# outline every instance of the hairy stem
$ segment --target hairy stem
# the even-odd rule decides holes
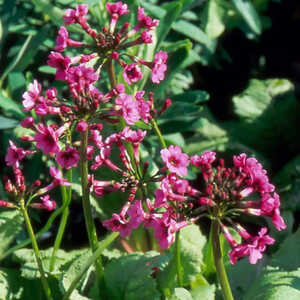
[[[98,239],[94,222],[92,214],[92,211],[89,194],[90,194],[89,188],[88,177],[88,162],[86,157],[86,153],[88,144],[88,130],[81,133],[80,159],[81,187],[82,185],[82,200],[83,208],[85,219],[86,227],[88,235],[89,242],[92,250],[94,253],[98,247]],[[95,261],[95,265],[97,277],[100,282],[103,277],[103,270],[101,256]]]
[[[50,261],[50,272],[53,271],[55,265],[56,255],[57,252],[60,247],[63,236],[66,226],[69,214],[69,205],[71,200],[71,196],[72,190],[71,186],[67,188],[65,186],[61,186],[61,191],[63,204],[64,208],[61,219],[57,235],[55,241]],[[67,171],[67,178],[70,183],[72,183],[72,169],[71,169]]]
[[[224,300],[233,300],[233,298],[231,290],[226,273],[226,272],[223,261],[222,256],[220,244],[220,226],[217,220],[212,220],[211,228],[212,234],[212,243],[214,260],[218,278],[220,283]]]
[[[52,300],[51,291],[46,278],[46,274],[45,274],[40,256],[38,245],[36,240],[32,226],[26,209],[23,198],[20,202],[21,211],[22,211],[25,221],[28,233],[30,237],[32,245],[35,255],[40,274],[41,274],[41,280],[44,291],[46,296],[48,300]]]

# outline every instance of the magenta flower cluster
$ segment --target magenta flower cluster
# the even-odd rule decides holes
[[[132,26],[127,22],[119,24],[120,18],[129,12],[127,5],[120,1],[115,3],[106,3],[106,8],[110,16],[110,25],[99,32],[88,25],[88,8],[86,4],[77,5],[75,9],[67,9],[64,16],[64,25],[77,24],[91,37],[92,42],[88,43],[71,39],[68,30],[63,26],[59,28],[55,49],[50,54],[47,61],[48,65],[56,69],[56,79],[64,82],[67,86],[70,96],[68,100],[53,87],[43,92],[42,85],[36,80],[29,84],[28,90],[22,95],[24,112],[32,113],[20,123],[31,134],[22,137],[23,142],[30,142],[35,150],[26,150],[19,148],[11,141],[6,157],[6,164],[14,168],[15,180],[14,185],[9,179],[5,179],[5,188],[12,197],[29,201],[31,207],[52,210],[57,206],[47,193],[56,187],[72,185],[64,177],[64,171],[77,167],[81,159],[88,162],[88,191],[99,197],[117,191],[127,193],[126,200],[119,214],[114,213],[111,218],[102,222],[106,228],[120,233],[121,237],[126,237],[140,225],[152,229],[161,248],[168,248],[174,241],[176,232],[204,216],[217,221],[232,249],[229,254],[232,265],[241,257],[249,256],[250,263],[255,263],[260,259],[267,246],[275,242],[267,233],[267,228],[263,227],[254,235],[249,233],[238,221],[238,216],[243,213],[248,215],[271,218],[276,229],[281,230],[285,228],[285,223],[280,214],[280,199],[261,164],[255,159],[242,154],[233,157],[233,164],[231,168],[226,167],[223,160],[216,161],[216,153],[210,151],[189,157],[179,146],[172,145],[160,151],[162,166],[155,175],[149,175],[149,163],[141,159],[139,149],[148,131],[131,127],[139,122],[149,127],[157,116],[164,112],[171,104],[171,99],[166,99],[162,107],[157,111],[153,93],[148,94],[143,90],[128,95],[125,84],[131,85],[141,81],[145,67],[150,68],[152,82],[158,84],[165,78],[168,55],[162,51],[155,53],[152,61],[147,61],[128,52],[128,48],[153,42],[152,34],[159,22],[146,15],[143,8],[138,8],[136,24]],[[41,189],[41,181],[37,181],[28,188],[19,163],[27,156],[33,154],[40,150],[50,162],[50,183]],[[108,168],[117,173],[118,180],[98,180],[95,170]],[[111,83],[111,88],[104,92],[99,90],[98,82],[105,67],[107,68]],[[197,168],[202,185],[198,185],[186,179],[189,167]],[[79,56],[71,57],[61,54],[69,47],[85,48]],[[113,73],[114,66],[120,68],[123,76],[123,83],[118,83]],[[118,131],[108,134],[104,128],[112,124],[119,124]],[[229,232],[230,226],[242,237],[242,242],[238,243]],[[78,135],[87,135],[86,149],[82,149],[83,140],[78,140]],[[0,206],[15,208],[15,204],[1,200]],[[145,187],[151,183],[157,185],[152,195]],[[41,202],[30,203],[36,197],[40,197]],[[118,159],[112,154],[118,152]]]

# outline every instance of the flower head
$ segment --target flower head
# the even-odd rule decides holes
[[[168,149],[165,149],[161,150],[161,156],[163,160],[170,172],[174,172],[175,173],[179,176],[186,176],[187,174],[187,167],[189,164],[189,159],[187,154],[183,153],[180,147],[171,145]]]

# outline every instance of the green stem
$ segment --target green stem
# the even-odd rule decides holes
[[[96,229],[93,218],[92,213],[92,209],[89,196],[90,190],[89,192],[88,173],[88,162],[86,156],[86,151],[88,144],[88,130],[81,133],[80,159],[81,187],[82,185],[82,200],[83,208],[85,219],[86,227],[88,235],[89,242],[93,252],[97,251],[98,245],[98,239]],[[95,265],[97,277],[100,283],[103,277],[103,270],[101,256],[95,261]]]
[[[35,255],[37,263],[41,276],[41,280],[44,291],[48,300],[52,300],[51,291],[46,278],[46,275],[43,268],[42,262],[40,258],[39,250],[37,242],[34,233],[28,214],[24,204],[23,198],[20,202],[21,206],[21,210],[23,214],[25,221],[28,233],[30,237],[32,245]]]
[[[226,272],[223,261],[222,256],[220,244],[220,226],[217,220],[212,220],[211,231],[212,229],[212,241],[214,260],[218,278],[220,283],[224,300],[232,300],[235,298],[233,298],[231,290],[226,273]]]
[[[159,128],[155,119],[151,119],[151,121],[152,127],[158,138],[162,147],[163,148],[167,148],[166,142],[165,141]]]
[[[110,82],[112,90],[113,89],[116,87],[117,83],[115,73],[113,62],[112,58],[109,58],[107,62],[107,68]]]
[[[177,275],[177,279],[178,285],[179,287],[183,287],[183,271],[181,263],[180,248],[180,232],[178,231],[176,232],[175,241],[175,258],[174,256],[175,262]]]
[[[98,260],[102,253],[105,248],[106,248],[118,237],[119,233],[117,232],[113,232],[108,236],[107,236],[104,240],[100,242],[97,249],[87,262],[79,272],[75,278],[72,282],[65,295],[64,296],[63,300],[67,300],[70,296],[78,284],[82,277],[87,271],[90,267],[93,264]]]
[[[62,199],[64,208],[61,219],[57,235],[55,241],[50,261],[50,272],[52,272],[54,268],[55,265],[56,255],[57,252],[60,247],[63,236],[66,226],[69,214],[69,206],[71,199],[72,188],[70,187],[66,188],[65,186],[61,186]],[[67,178],[70,183],[72,182],[72,169],[71,169],[67,171]]]
[[[49,230],[52,224],[56,218],[58,216],[63,212],[67,204],[67,203],[52,213],[44,227],[36,234],[36,239],[39,239],[43,234]],[[8,256],[17,250],[21,248],[23,248],[31,243],[31,241],[30,239],[26,239],[15,246],[11,248],[7,251],[1,255],[0,260],[1,260]]]

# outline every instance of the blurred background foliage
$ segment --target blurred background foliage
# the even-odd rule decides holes
[[[299,225],[300,207],[300,144],[299,133],[300,107],[299,99],[300,47],[296,42],[295,32],[300,25],[300,3],[296,0],[193,0],[162,1],[158,0],[126,0],[129,6],[143,6],[151,16],[160,19],[161,26],[158,32],[158,42],[156,48],[169,52],[168,69],[165,81],[155,86],[143,81],[140,86],[149,91],[154,89],[156,102],[170,96],[174,103],[158,121],[168,143],[180,145],[189,154],[198,154],[206,150],[214,150],[229,158],[234,154],[244,152],[261,160],[280,192],[285,218],[288,224],[288,232],[278,235],[282,242],[290,234],[296,231]],[[65,9],[80,3],[88,3],[93,20],[92,24],[95,28],[107,25],[104,1],[94,0],[79,1],[69,0],[0,0],[0,177],[10,171],[5,167],[4,159],[9,139],[15,140],[26,133],[18,124],[24,117],[21,104],[22,94],[33,79],[37,79],[45,89],[53,86],[63,89],[62,83],[53,80],[56,71],[46,65],[47,56],[54,47],[57,33]],[[87,243],[83,217],[80,212],[79,184],[78,192],[74,193],[69,224],[64,240],[64,248],[77,248]],[[110,195],[103,201],[93,200],[95,214],[105,219],[121,206],[119,195]],[[40,178],[46,169],[46,162],[41,155],[25,163],[28,181]],[[150,161],[152,169],[156,167],[152,159],[156,154],[158,142],[150,132],[142,151],[142,157]],[[0,253],[6,249],[13,240],[22,241],[25,235],[18,221],[14,219],[16,229],[8,241],[0,246]],[[44,248],[52,243],[57,224],[43,238]],[[69,26],[74,38],[86,38],[78,28]],[[240,283],[233,292],[237,295],[242,295],[248,285]],[[35,228],[43,227],[43,215],[35,214]],[[0,240],[9,236],[0,223]],[[238,272],[233,270],[230,276],[238,282]],[[268,269],[262,276],[272,278],[272,270]],[[3,188],[0,183],[0,198],[5,199]],[[5,213],[0,213],[0,219],[12,218]],[[105,232],[99,220],[97,225],[101,233]],[[110,176],[108,172],[98,175],[104,178]],[[197,175],[191,172],[188,177],[195,179]],[[72,50],[68,50],[66,54],[75,55]],[[102,80],[106,82],[107,78],[103,75]],[[215,290],[207,290],[208,295]],[[239,268],[246,268],[244,263]],[[250,290],[247,300],[252,295]]]

